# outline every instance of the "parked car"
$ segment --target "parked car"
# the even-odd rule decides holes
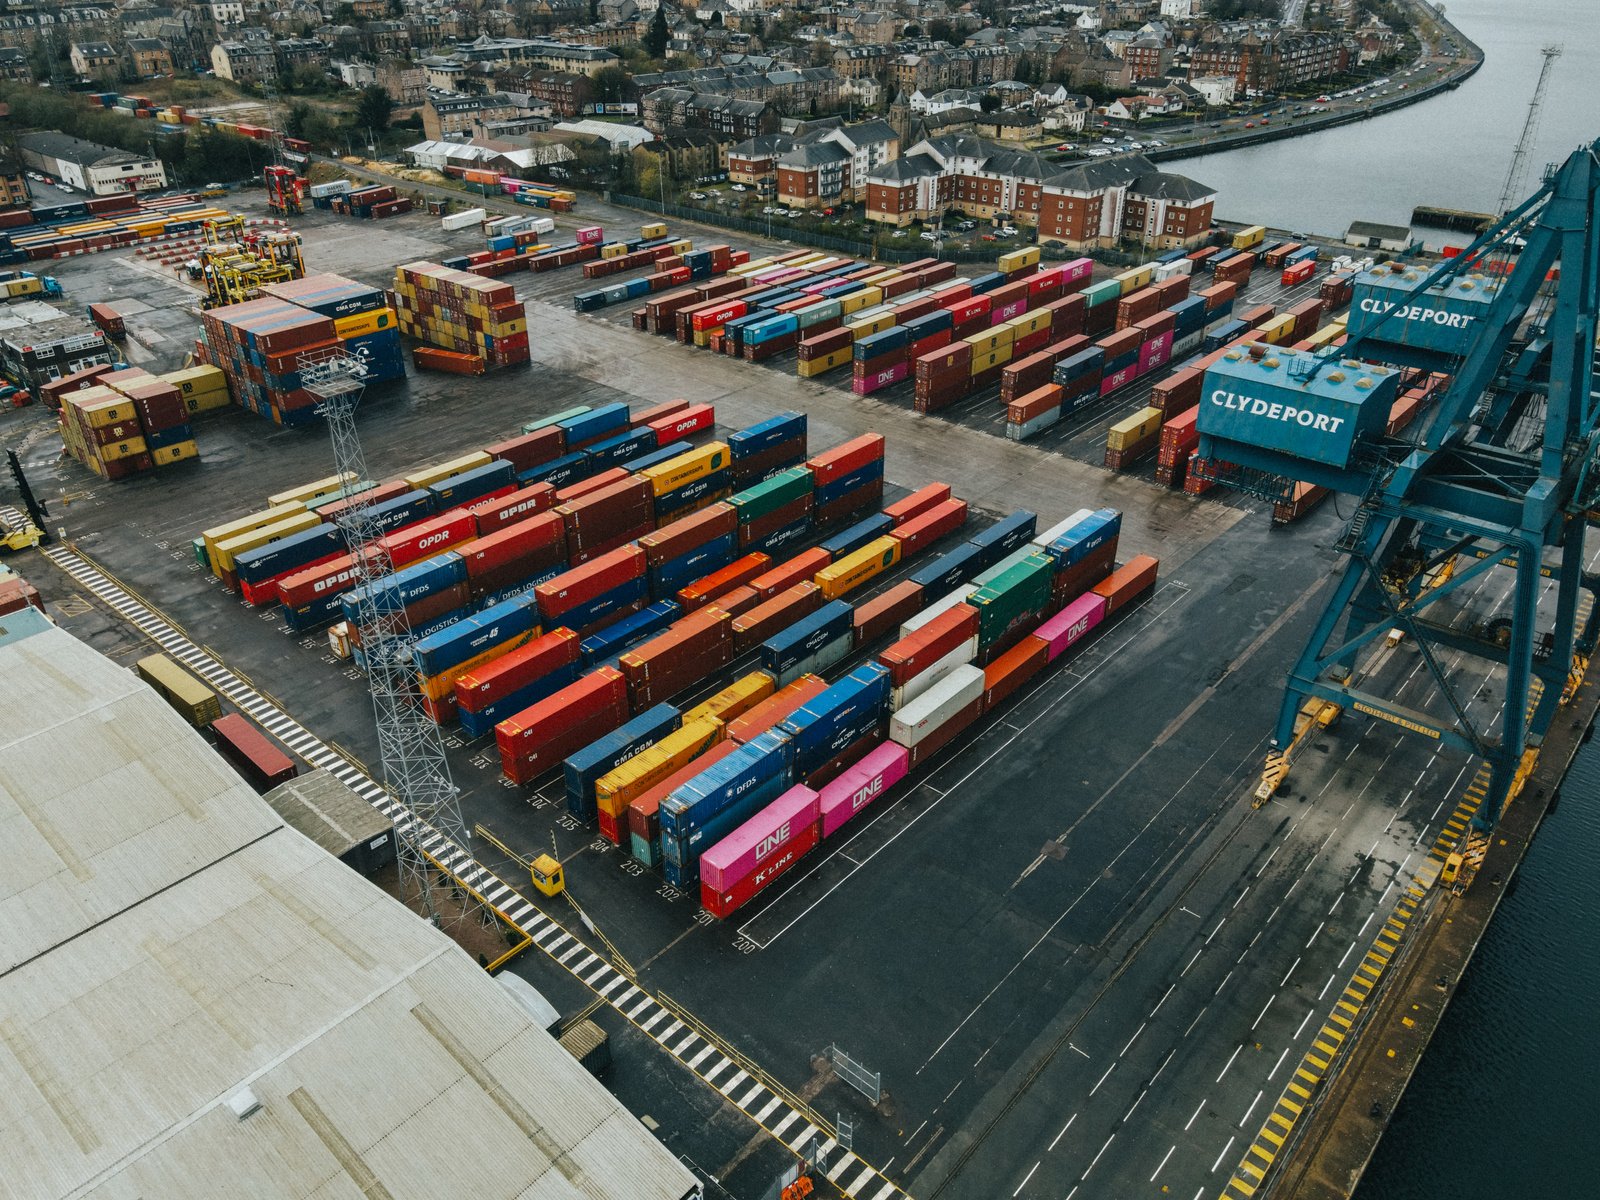
[[[1090,156],[1097,157],[1103,157],[1112,155],[1112,151],[1104,147],[1097,147],[1092,149],[1088,152]]]
[[[708,198],[706,193],[698,191],[694,191],[689,194],[691,199],[698,201],[702,201]]]
[[[1101,142],[1107,145],[1116,145],[1117,139],[1113,137],[1102,137]]]
[[[1157,148],[1165,146],[1166,144],[1163,140],[1151,138],[1146,144],[1148,147]]]
[[[896,238],[903,238],[908,236],[908,230],[904,229],[898,229],[891,235]]]
[[[935,242],[939,240],[939,235],[934,231],[923,231],[920,235],[921,240],[931,242]]]
[[[1144,144],[1137,141],[1132,141],[1126,144],[1125,149],[1135,151],[1144,149]]]
[[[745,192],[749,190],[747,186],[743,184],[736,183],[731,185],[730,190],[738,192]]]

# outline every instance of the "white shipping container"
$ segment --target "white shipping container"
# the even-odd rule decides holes
[[[1157,268],[1155,275],[1156,281],[1160,282],[1181,275],[1187,276],[1191,274],[1193,266],[1193,261],[1186,258],[1163,264]]]
[[[923,694],[958,667],[972,663],[978,651],[978,641],[975,634],[969,641],[938,660],[910,679],[902,686],[892,689],[890,704],[891,713],[897,711]]]
[[[908,619],[900,628],[899,636],[903,638],[908,636],[942,613],[964,602],[979,589],[976,585],[968,585],[957,589],[934,603],[934,604]]]
[[[1056,540],[1081,521],[1093,515],[1093,510],[1083,508],[1076,511],[1058,523],[1039,533],[1029,543],[1042,549],[1046,549]]]
[[[926,737],[935,732],[946,722],[983,696],[985,688],[985,676],[982,669],[969,665],[955,667],[943,680],[890,717],[890,740],[912,750]]]
[[[307,192],[312,199],[325,198],[350,192],[353,184],[348,180],[338,180],[319,184],[312,184]]]
[[[778,674],[777,685],[780,689],[806,674],[821,674],[848,656],[854,650],[854,639],[853,630],[847,630],[844,634],[821,647],[811,655]]]
[[[480,224],[486,215],[484,208],[472,208],[459,213],[444,216],[441,220],[441,227],[447,231],[459,230]]]

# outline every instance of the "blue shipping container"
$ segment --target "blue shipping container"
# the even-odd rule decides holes
[[[731,434],[727,439],[732,460],[736,460],[759,453],[796,437],[804,437],[807,431],[807,417],[803,412],[787,411]]]
[[[438,675],[496,646],[533,630],[539,622],[533,595],[526,595],[491,606],[449,628],[414,642],[413,655],[419,672],[426,677]]]
[[[581,634],[600,621],[633,603],[646,598],[646,581],[642,578],[636,578],[571,609],[564,613],[556,623]]]
[[[377,524],[381,533],[389,533],[400,527],[423,519],[436,511],[434,496],[424,489],[417,489],[373,506],[368,511],[370,516]]]
[[[673,595],[683,586],[732,562],[737,555],[738,548],[737,533],[730,533],[716,538],[659,565],[648,571],[651,594],[663,598]]]
[[[557,423],[564,433],[567,445],[572,446],[597,439],[605,435],[627,429],[631,423],[628,404],[618,402],[592,409],[588,412],[567,418]]]
[[[842,636],[852,634],[853,607],[841,600],[833,600],[787,629],[776,634],[761,646],[762,668],[775,673],[781,672],[812,655],[816,650]]]
[[[676,789],[662,801],[659,807],[659,821],[664,844],[668,838],[683,839],[726,809],[741,797],[763,785],[778,779],[786,785],[792,778],[788,739],[775,731],[766,731]]]
[[[693,445],[688,440],[674,442],[629,460],[628,469],[636,473],[665,462],[693,449]]]
[[[861,521],[820,543],[820,548],[828,552],[836,562],[842,557],[884,535],[896,525],[893,517],[880,513]]]
[[[793,748],[794,773],[802,778],[826,764],[854,743],[877,729],[888,716],[891,687],[888,669],[875,662],[860,666],[845,679],[831,686],[795,711],[778,726],[779,730],[789,735]]]
[[[518,475],[519,484],[525,487],[536,483],[547,482],[559,489],[594,474],[593,462],[583,451],[577,451],[546,462]]]
[[[672,886],[689,892],[699,883],[698,863],[703,853],[780,797],[790,786],[784,780],[775,779],[742,796],[722,812],[713,817],[704,827],[693,830],[687,837],[674,839],[663,836],[661,840],[661,865],[664,879]]]
[[[915,342],[953,326],[953,314],[950,310],[941,308],[933,312],[908,320],[904,327],[908,330],[911,341]]]
[[[492,732],[495,725],[540,701],[576,681],[583,672],[581,664],[577,662],[560,667],[485,707],[476,713],[460,710],[458,714],[462,728],[470,737],[479,737]]]
[[[665,703],[657,705],[566,759],[564,765],[564,783],[568,810],[573,816],[586,821],[595,818],[595,785],[601,777],[678,729],[681,723],[681,714],[675,707]]]
[[[882,459],[876,459],[855,470],[821,487],[816,488],[813,493],[815,506],[821,507],[853,492],[859,488],[882,479],[884,471],[884,463]]]
[[[261,583],[325,558],[336,556],[346,550],[342,532],[333,524],[324,524],[235,556],[235,574],[241,583]]]
[[[809,517],[805,517],[791,524],[767,534],[748,543],[745,548],[747,553],[764,553],[772,555],[807,538],[813,529],[813,520]]]
[[[655,448],[657,440],[655,432],[647,427],[628,431],[606,439],[582,451],[594,461],[596,473],[611,467],[630,463],[637,456]]]
[[[905,347],[909,344],[910,336],[906,326],[896,325],[882,331],[855,339],[853,346],[853,361],[867,361],[879,355]]]
[[[370,588],[381,612],[405,606],[466,581],[465,562],[457,552],[448,551],[429,559],[409,566],[379,579],[359,590],[363,592]],[[357,621],[356,591],[345,594],[346,617]]]
[[[714,495],[724,493],[728,490],[730,482],[728,470],[724,468],[654,497],[654,511],[658,526],[665,523],[668,517]]]
[[[513,464],[504,460],[495,460],[489,463],[444,480],[425,489],[435,497],[437,511],[469,504],[499,489],[514,487],[516,482]]]
[[[1048,552],[1055,561],[1058,570],[1072,566],[1119,535],[1122,516],[1118,510],[1106,508],[1098,510],[1074,525],[1049,545]]]
[[[987,293],[1003,285],[1007,282],[1005,274],[995,271],[980,275],[970,281],[971,290],[974,295]]]
[[[987,568],[1033,538],[1036,532],[1037,515],[1026,510],[1018,510],[968,541],[982,550],[980,568]]]
[[[972,579],[982,568],[987,551],[984,547],[966,542],[937,559],[920,567],[907,577],[922,588],[925,595],[941,595]]]
[[[1247,334],[1250,328],[1245,322],[1238,320],[1229,320],[1206,334],[1201,348],[1206,352],[1217,349]]]

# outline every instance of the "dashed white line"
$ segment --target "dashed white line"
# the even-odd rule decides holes
[[[1194,1111],[1194,1112],[1185,1124],[1183,1128],[1185,1132],[1187,1132],[1204,1107],[1206,1102],[1204,1097]]]
[[[1014,1198],[1018,1196],[1037,1170],[1040,1164],[1037,1160],[1036,1162],[1016,1188],[1013,1193]]]
[[[1075,1112],[1053,1140],[1047,1151],[1052,1153],[1061,1139],[1071,1127],[1075,1121],[1077,1115]]]
[[[1243,1126],[1247,1124],[1255,1108],[1262,1098],[1264,1094],[1264,1089],[1258,1091],[1257,1095],[1238,1123],[1239,1125]]]
[[[1270,1082],[1274,1078],[1277,1071],[1282,1065],[1289,1051],[1289,1047],[1287,1045],[1281,1053],[1279,1058],[1270,1072],[1267,1078]]]
[[[1251,1027],[1252,1032],[1256,1029],[1262,1019],[1265,1015],[1267,1010],[1276,998],[1276,994],[1273,994],[1262,1007]]]
[[[1298,955],[1296,959],[1287,971],[1280,982],[1280,988],[1284,986],[1292,975],[1294,971],[1299,965],[1301,959]]]
[[[1153,1183],[1167,1163],[1176,1149],[1174,1144],[1169,1149],[1150,1178],[1149,1182]]]
[[[1314,1014],[1315,1010],[1310,1008],[1295,1033],[1292,1040],[1297,1040]]]
[[[1215,1173],[1235,1140],[1234,1136],[1230,1136],[1227,1142],[1217,1157],[1209,1173]]]
[[[1086,1179],[1105,1152],[1109,1147],[1115,1136],[1115,1133],[1109,1136],[1104,1144],[1084,1172],[1081,1178]]]
[[[1114,1062],[1107,1069],[1090,1093],[1092,1097],[1109,1075],[1115,1069],[1116,1063]]]
[[[1223,1069],[1214,1082],[1220,1083],[1231,1068],[1239,1053],[1242,1048],[1242,1045],[1236,1047]]]

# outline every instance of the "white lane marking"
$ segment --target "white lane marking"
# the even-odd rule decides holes
[[[1203,1098],[1194,1111],[1194,1112],[1185,1124],[1183,1128],[1185,1132],[1187,1132],[1206,1104],[1206,1098]]]
[[[1150,1178],[1149,1182],[1153,1183],[1167,1163],[1176,1149],[1174,1144],[1169,1149]]]
[[[1052,1152],[1061,1139],[1071,1127],[1075,1121],[1077,1114],[1075,1113],[1062,1128],[1050,1145],[1047,1152]]]
[[[1093,1096],[1109,1075],[1115,1069],[1116,1063],[1114,1062],[1101,1077],[1089,1094]]]
[[[1241,1127],[1247,1124],[1253,1111],[1264,1095],[1264,1090],[1258,1090],[1257,1095],[1238,1123]]]
[[[1086,1179],[1105,1152],[1110,1145],[1116,1135],[1114,1133],[1109,1136],[1104,1144],[1084,1172],[1081,1178]]]
[[[1279,1058],[1267,1077],[1270,1082],[1275,1076],[1277,1071],[1282,1065],[1287,1056],[1289,1049],[1287,1045],[1281,1053]]]
[[[1014,1191],[1013,1196],[1014,1198],[1018,1196],[1037,1170],[1040,1164],[1037,1160],[1033,1166]]]
[[[1215,1173],[1235,1140],[1234,1136],[1230,1136],[1227,1142],[1215,1160],[1209,1173]]]
[[[1226,1075],[1236,1059],[1243,1045],[1236,1047],[1222,1071],[1218,1076],[1215,1082],[1220,1083],[1222,1079]]]

